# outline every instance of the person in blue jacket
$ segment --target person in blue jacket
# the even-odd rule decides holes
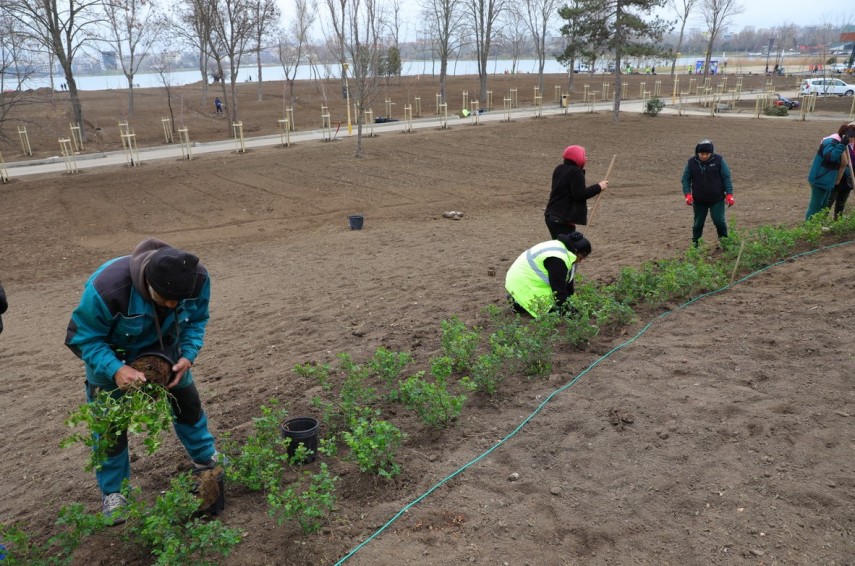
[[[847,151],[850,138],[855,138],[855,126],[851,127],[847,124],[842,124],[836,133],[822,139],[813,159],[808,176],[808,181],[811,187],[811,196],[805,217],[806,220],[827,208],[834,189],[847,174],[849,156]]]
[[[209,317],[210,281],[208,272],[195,255],[173,247],[155,238],[147,238],[137,245],[131,254],[110,260],[98,268],[86,283],[79,304],[73,312],[67,330],[65,345],[84,361],[86,377],[86,398],[92,403],[102,390],[119,396],[129,389],[146,381],[145,374],[128,365],[140,354],[156,348],[174,361],[174,377],[166,386],[170,390],[176,434],[196,467],[209,467],[224,459],[216,450],[190,369],[203,345],[206,327]],[[121,492],[124,481],[130,477],[127,431],[123,431],[115,445],[108,450],[108,457],[96,474],[102,494],[102,513],[117,524],[124,521],[123,512],[127,502]]]
[[[693,217],[692,237],[693,245],[697,247],[702,236],[707,214],[711,217],[720,240],[729,236],[725,216],[725,208],[735,205],[730,169],[722,156],[714,152],[714,144],[708,139],[703,139],[696,146],[694,156],[687,161],[681,178],[682,190],[686,204],[693,207]]]

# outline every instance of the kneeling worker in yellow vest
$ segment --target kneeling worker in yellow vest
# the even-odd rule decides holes
[[[568,298],[574,293],[574,279],[576,266],[591,253],[591,244],[579,231],[558,235],[556,239],[540,243],[522,253],[510,267],[506,276],[505,285],[514,309],[521,313],[526,312],[535,317],[545,312],[560,311]]]

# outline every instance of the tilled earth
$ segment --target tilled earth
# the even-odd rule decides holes
[[[0,187],[0,274],[11,304],[0,340],[0,421],[2,425],[0,522],[16,522],[42,540],[50,536],[59,507],[78,500],[95,512],[100,498],[82,447],[59,450],[66,415],[84,399],[82,364],[63,345],[65,325],[88,275],[105,260],[126,253],[148,234],[198,253],[213,277],[212,320],[194,372],[214,433],[248,434],[260,406],[275,397],[294,415],[319,415],[309,402],[319,387],[292,371],[299,362],[333,363],[341,351],[363,362],[380,346],[414,354],[413,373],[439,352],[439,323],[455,315],[472,326],[485,323],[484,307],[504,301],[503,274],[520,251],[549,237],[542,216],[552,169],[569,143],[587,146],[589,183],[601,180],[614,154],[617,159],[593,224],[584,230],[595,250],[579,270],[586,279],[607,284],[623,267],[681,254],[691,242],[691,212],[683,202],[678,179],[699,138],[711,138],[733,170],[736,201],[727,218],[737,229],[802,222],[809,195],[806,174],[818,141],[848,119],[850,99],[834,99],[804,122],[794,118],[696,117],[621,115],[587,113],[477,125],[453,121],[450,129],[386,134],[366,141],[366,158],[353,159],[354,138],[199,157],[189,162],[144,162],[140,168],[92,168],[75,175],[26,176]],[[849,245],[791,259],[687,306],[645,314],[630,328],[599,336],[586,349],[560,348],[548,379],[509,378],[494,398],[471,395],[457,424],[444,431],[425,430],[412,415],[384,406],[385,416],[408,434],[398,458],[403,471],[393,482],[369,477],[337,458],[329,464],[339,478],[337,510],[319,533],[307,536],[293,523],[277,526],[260,495],[229,487],[222,521],[245,532],[244,542],[222,564],[333,564],[381,529],[386,528],[348,558],[348,564],[850,564],[855,553],[855,435],[851,338],[855,325],[855,270]],[[133,483],[152,496],[189,463],[172,436],[154,457],[132,439]],[[113,530],[90,540],[76,553],[74,564],[148,564],[154,559]],[[108,104],[86,102],[87,119],[104,125],[122,118]],[[140,96],[135,123],[160,115],[163,107]],[[347,216],[364,213],[364,230],[349,231]],[[464,212],[458,220],[443,217],[448,210]],[[197,109],[200,122],[218,120]]]

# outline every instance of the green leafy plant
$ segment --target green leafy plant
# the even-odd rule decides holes
[[[335,484],[338,478],[331,475],[326,463],[321,463],[318,472],[314,473],[306,470],[298,473],[298,481],[281,490],[272,490],[267,493],[268,511],[271,516],[275,516],[280,526],[287,520],[296,520],[301,527],[304,533],[313,533],[320,529],[322,523],[332,511],[335,503]],[[298,450],[305,447],[301,445]]]
[[[140,497],[140,492],[137,488],[128,492],[127,520],[125,524],[124,534],[148,547],[156,560],[155,564],[166,566],[178,564],[203,565],[212,564],[211,556],[227,556],[241,540],[240,531],[225,526],[218,520],[203,519],[195,516],[202,502],[193,492],[195,483],[189,471],[173,479],[169,488],[156,499],[153,505],[147,505]]]
[[[122,393],[117,390],[112,392],[101,392],[94,401],[80,406],[65,421],[70,428],[84,423],[87,430],[73,433],[61,442],[60,446],[64,448],[79,442],[93,449],[86,470],[99,469],[107,457],[108,451],[117,441],[122,431],[127,430],[128,434],[144,434],[143,442],[149,454],[158,450],[162,441],[162,433],[172,427],[172,412],[169,393],[163,387],[150,383],[146,383],[138,388]]]
[[[412,356],[404,352],[394,352],[382,347],[378,347],[369,363],[369,368],[372,374],[377,376],[385,383],[388,388],[393,389],[397,380],[406,366],[412,362]]]
[[[657,97],[646,99],[643,114],[653,117],[657,116],[665,106],[665,102],[661,98]]]
[[[501,356],[511,365],[511,371],[521,371],[525,376],[532,377],[542,376],[551,372],[552,364],[553,347],[557,336],[557,325],[560,318],[556,312],[545,312],[535,319],[525,320],[518,314],[505,318],[498,323],[496,329],[489,337],[488,341],[492,352]]]
[[[470,370],[476,349],[480,341],[480,332],[475,329],[468,329],[465,324],[456,317],[441,322],[441,347],[443,354],[452,360],[453,371],[465,373]]]
[[[400,466],[395,461],[395,456],[403,438],[403,433],[396,427],[387,421],[360,417],[350,430],[342,432],[341,437],[350,450],[348,458],[359,466],[360,471],[367,473],[373,473],[385,478],[391,478],[400,473]]]
[[[78,502],[61,508],[55,525],[62,530],[40,545],[35,543],[28,534],[17,526],[0,524],[0,539],[6,548],[3,560],[4,566],[60,566],[72,563],[74,549],[79,547],[83,539],[112,525],[112,521],[99,513],[91,514],[86,512],[83,505]]]
[[[269,400],[270,406],[261,406],[261,416],[253,419],[253,433],[249,435],[244,443],[240,444],[227,436],[223,444],[223,450],[229,457],[230,463],[225,470],[227,480],[244,485],[251,490],[276,489],[281,481],[283,467],[288,463],[287,450],[291,440],[282,436],[280,426],[287,416],[287,410],[277,407],[278,402],[274,399]]]
[[[465,394],[455,395],[448,390],[447,374],[441,371],[440,375],[434,377],[434,381],[430,382],[424,378],[424,371],[410,377],[400,384],[400,392],[401,400],[404,406],[414,411],[425,424],[431,427],[442,428],[447,426],[459,417],[466,398]],[[439,364],[440,370],[448,369],[448,365]],[[450,360],[445,363],[450,365]]]

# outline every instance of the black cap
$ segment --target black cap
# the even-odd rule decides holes
[[[714,145],[709,139],[705,139],[700,141],[697,145],[695,149],[695,153],[714,153]]]
[[[192,297],[195,289],[197,276],[198,257],[190,253],[174,248],[169,247],[160,249],[150,258],[145,270],[145,277],[147,282],[156,293],[166,300],[180,300]]]

